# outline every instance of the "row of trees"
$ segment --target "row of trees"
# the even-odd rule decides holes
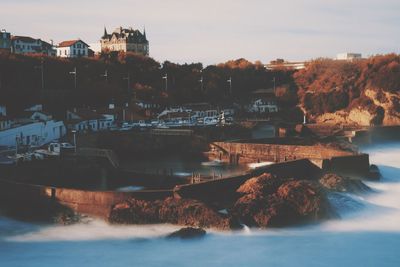
[[[295,80],[301,105],[306,109],[309,114],[316,115],[320,115],[327,112],[333,112],[344,109],[349,109],[356,106],[368,109],[373,105],[370,99],[366,97],[364,93],[366,89],[371,89],[377,92],[381,91],[400,94],[400,56],[395,54],[375,56],[364,60],[359,60],[351,62],[326,59],[319,59],[310,63],[306,69],[298,71],[293,76]]]
[[[150,100],[165,104],[178,104],[192,102],[210,102],[214,104],[222,104],[247,101],[253,90],[273,87],[273,79],[279,85],[284,85],[289,88],[294,84],[291,71],[267,71],[260,62],[253,63],[243,59],[232,61],[222,64],[203,67],[202,63],[178,64],[167,61],[161,64],[150,57],[146,57],[130,53],[104,53],[94,58],[81,58],[71,59],[37,56],[33,55],[27,56],[0,52],[0,101],[7,105],[11,111],[16,112],[33,103],[43,102],[49,110],[63,115],[66,108],[76,106],[87,106],[94,107],[105,106],[112,101],[117,104],[121,104],[135,96],[142,100]],[[231,89],[228,79],[232,81]]]

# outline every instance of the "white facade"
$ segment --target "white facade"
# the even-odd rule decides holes
[[[276,101],[272,100],[256,99],[258,100],[253,101],[251,105],[249,106],[248,110],[249,112],[264,113],[271,113],[278,112],[278,107],[276,103]]]
[[[52,120],[45,122],[35,122],[27,124],[15,125],[11,128],[4,130],[0,131],[0,146],[15,146],[18,141],[18,145],[25,145],[40,146],[58,139],[62,138],[66,133],[66,129],[64,123],[61,121],[56,121]]]
[[[67,111],[67,126],[69,130],[74,130],[78,132],[88,131],[89,130],[94,132],[107,130],[114,126],[114,122],[115,120],[114,115],[104,114],[97,114],[93,111],[86,110],[85,114],[81,115],[79,111]]]
[[[345,60],[350,61],[360,59],[362,59],[362,54],[360,53],[339,53],[341,54],[337,54],[336,59],[339,60]]]
[[[7,115],[6,108],[5,106],[0,105],[0,116],[6,116]]]
[[[65,41],[59,44],[57,48],[57,56],[60,57],[66,57],[70,58],[81,57],[87,57],[88,55],[88,51],[89,47],[86,43],[81,40],[73,40],[71,41]]]

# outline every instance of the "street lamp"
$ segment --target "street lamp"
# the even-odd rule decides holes
[[[76,135],[77,131],[75,130],[70,131],[73,133],[74,148],[74,151],[76,155],[77,150]]]
[[[232,94],[232,77],[230,77],[227,81],[229,84],[229,88],[231,96]]]
[[[108,82],[108,70],[105,70],[105,73],[101,75],[101,77],[105,77],[106,82]]]
[[[127,77],[123,77],[123,80],[127,80],[127,92],[130,96],[130,90],[131,78],[129,73],[128,72]],[[136,100],[136,92],[134,92],[135,96],[134,96]],[[129,100],[130,102],[130,99]]]
[[[168,89],[168,76],[166,72],[165,76],[162,77],[162,79],[165,79],[165,91],[169,90]]]
[[[38,66],[33,67],[36,69],[40,69],[41,71],[41,87],[43,91],[44,89],[44,60],[42,57],[41,62],[42,63]]]
[[[74,75],[74,84],[76,90],[77,87],[77,72],[76,67],[74,67],[74,71],[69,72],[69,74]]]
[[[203,79],[202,70],[200,70],[201,76],[200,80],[199,81],[201,84],[201,91],[203,91]]]
[[[274,93],[276,96],[276,79],[274,76],[272,80],[273,82],[273,87]]]

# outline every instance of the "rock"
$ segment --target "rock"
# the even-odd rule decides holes
[[[360,180],[352,179],[348,177],[344,177],[336,174],[330,173],[328,173],[323,176],[319,181],[320,184],[325,188],[332,191],[344,192],[357,193],[362,193],[370,191],[371,189]]]
[[[207,228],[230,229],[231,223],[227,216],[224,216],[216,211],[212,209],[203,203],[199,201],[191,199],[177,199],[170,197],[163,201],[159,211],[159,217],[161,221],[174,224]]]
[[[299,181],[291,181],[284,184],[279,188],[276,194],[278,198],[284,201],[289,203],[299,214],[303,220],[318,220],[330,217],[330,213],[331,209],[328,201],[326,197],[320,187],[313,182],[303,180]]]
[[[381,174],[379,169],[376,165],[372,164],[371,166],[370,164],[369,174],[368,172],[367,178],[373,180],[379,180],[381,178]]]
[[[167,238],[176,238],[187,239],[200,238],[205,236],[206,235],[206,231],[204,229],[200,228],[186,227],[172,233],[167,236]]]
[[[268,195],[273,193],[283,184],[285,180],[276,177],[271,174],[267,173],[265,173],[261,175],[250,179],[240,186],[237,190],[238,193],[245,194],[257,194]]]
[[[131,200],[115,205],[111,211],[109,217],[109,221],[113,223],[130,224],[145,224],[158,223],[160,222],[158,213],[159,209],[159,204],[154,201],[148,201],[132,199]]]
[[[164,200],[152,201],[138,200],[134,199],[115,205],[111,211],[109,217],[110,223],[133,224],[168,223],[195,227],[214,228],[226,230],[236,226],[234,221],[227,216],[219,213],[205,204],[199,201],[191,199],[176,199],[171,197]]]
[[[232,214],[237,217],[239,221],[249,226],[264,227],[279,227],[301,223],[307,221],[313,221],[323,219],[330,217],[331,211],[330,205],[323,192],[318,185],[313,182],[304,180],[286,180],[277,179],[282,185],[276,186],[279,182],[274,183],[269,190],[264,190],[273,178],[263,175],[249,180],[239,188],[241,193],[246,192],[242,197],[237,200],[232,209]]]

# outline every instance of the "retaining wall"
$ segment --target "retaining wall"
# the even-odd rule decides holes
[[[8,180],[0,179],[0,199],[10,204],[10,207],[15,202],[22,203],[29,205],[32,203],[44,200],[51,200],[71,208],[80,213],[106,218],[108,215],[113,205],[131,198],[151,200],[158,199],[162,199],[173,195],[172,190],[146,190],[131,192],[94,191],[79,190],[36,185],[12,182]]]

